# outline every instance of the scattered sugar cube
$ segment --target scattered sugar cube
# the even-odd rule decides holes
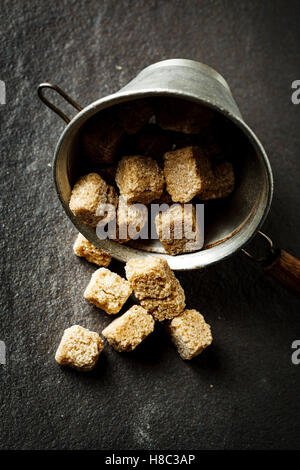
[[[184,310],[185,306],[185,296],[184,291],[177,279],[175,279],[172,285],[172,290],[171,294],[167,297],[162,299],[160,298],[145,298],[140,301],[141,305],[152,315],[155,320],[159,321],[163,321],[167,319],[171,319],[177,316]]]
[[[186,133],[189,134],[196,134],[207,131],[212,122],[213,114],[212,110],[200,104],[183,100],[164,97],[155,100],[155,112],[158,125],[163,129]]]
[[[92,163],[112,163],[115,158],[118,148],[125,134],[121,126],[117,123],[116,119],[111,110],[104,110],[98,115],[89,119],[85,125],[84,125],[81,137],[82,147],[82,153],[84,157],[89,159]]]
[[[202,201],[206,200],[227,197],[233,191],[235,183],[235,178],[232,163],[225,161],[224,162],[220,162],[213,166],[213,179],[208,187],[202,191],[199,192],[198,196]]]
[[[170,319],[181,313],[185,307],[185,297],[184,292],[179,282],[170,268],[166,260],[162,258],[149,256],[144,258],[136,258],[128,261],[125,268],[127,278],[136,296],[140,301],[141,305],[153,316],[155,320],[162,321],[166,319]]]
[[[100,354],[104,347],[103,341],[97,333],[84,328],[78,325],[73,325],[65,330],[55,356],[56,361],[61,365],[66,365],[81,371],[88,371],[93,369],[98,360]]]
[[[164,158],[164,173],[166,181],[166,187],[174,202],[188,202],[201,191],[203,191],[210,186],[213,178],[211,163],[205,154],[201,150],[199,147],[192,146],[165,153]]]
[[[111,260],[111,256],[104,251],[96,247],[86,239],[83,235],[79,233],[75,241],[73,248],[75,254],[79,257],[84,257],[88,261],[97,265],[106,267],[110,264]]]
[[[119,352],[127,351],[128,352],[134,350],[154,329],[154,321],[152,317],[145,309],[138,305],[134,305],[125,313],[116,319],[111,323],[102,331],[102,335],[106,338],[111,346]]]
[[[125,267],[126,276],[129,282],[131,287],[134,291],[136,297],[140,300],[144,298],[154,297],[155,298],[165,298],[171,294],[174,279],[176,279],[174,274],[170,268],[167,262],[164,258],[152,256],[148,256],[146,257],[132,258],[127,263]]]
[[[193,310],[186,310],[177,317],[172,319],[167,328],[172,340],[176,347],[182,359],[189,360],[201,353],[202,351],[212,343],[213,338],[212,338],[210,325],[206,323],[204,318],[197,310],[191,309]]]
[[[151,105],[150,100],[139,99],[132,102],[128,102],[118,105],[116,112],[116,115],[119,123],[124,130],[128,134],[134,134],[138,132],[149,120],[153,114],[153,109]]]
[[[118,165],[116,177],[116,182],[122,196],[126,198],[128,202],[140,202],[146,204],[160,197],[163,191],[164,183],[163,173],[156,161],[149,157],[145,157],[137,155],[133,156],[127,156],[122,158]]]
[[[131,294],[132,290],[128,281],[116,274],[105,268],[101,268],[94,272],[84,293],[84,297],[89,301],[109,314],[115,314],[119,312]]]
[[[165,211],[158,213],[155,218],[155,224],[161,242],[167,253],[174,255],[185,252],[200,250],[203,241],[201,236],[201,232],[196,219],[196,211],[194,206],[190,204],[186,206],[179,204],[175,204]]]
[[[78,217],[81,221],[90,226],[95,227],[105,216],[107,221],[115,217],[115,210],[108,217],[106,212],[101,215],[97,215],[97,211],[103,205],[109,204],[115,207],[117,206],[118,197],[113,187],[106,184],[106,182],[96,173],[90,173],[81,177],[75,184],[72,191],[69,206],[74,215]]]

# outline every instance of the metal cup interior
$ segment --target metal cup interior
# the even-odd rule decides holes
[[[203,100],[187,96],[179,96],[167,91],[139,91],[135,92],[129,90],[115,94],[99,100],[84,109],[70,122],[61,136],[56,149],[53,168],[55,185],[58,195],[67,214],[79,231],[96,246],[103,249],[119,260],[125,262],[133,257],[153,255],[164,256],[172,269],[179,270],[201,268],[217,262],[231,255],[245,245],[261,226],[267,214],[270,205],[272,194],[272,172],[265,151],[257,138],[248,126],[237,116],[225,115],[222,110]],[[101,240],[97,237],[95,229],[86,225],[73,215],[68,206],[72,187],[76,179],[83,173],[82,164],[82,157],[80,153],[80,136],[83,124],[94,115],[109,107],[115,106],[126,101],[131,101],[154,96],[171,96],[181,99],[196,101],[213,109],[221,132],[225,133],[227,139],[232,140],[234,150],[231,155],[236,177],[236,187],[232,194],[226,198],[205,203],[205,244],[203,249],[196,252],[186,253],[175,256],[167,255],[158,240],[140,240],[132,241],[128,244],[121,244],[112,240]]]

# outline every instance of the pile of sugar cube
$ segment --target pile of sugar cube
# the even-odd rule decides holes
[[[84,292],[84,298],[109,315],[118,314],[133,292],[139,304],[133,305],[124,313],[116,318],[102,331],[102,335],[117,352],[129,352],[134,350],[148,335],[154,331],[155,322],[165,322],[166,328],[182,359],[189,360],[201,353],[212,342],[211,327],[206,323],[203,316],[195,309],[186,309],[184,290],[165,259],[157,256],[148,256],[130,259],[125,266],[126,279],[107,269],[111,259],[109,255],[91,244],[86,238],[79,234],[74,245],[75,254],[101,267],[94,272]],[[66,365],[81,371],[88,371],[93,369],[104,347],[104,342],[97,332],[90,331],[79,325],[74,325],[65,330],[55,356],[56,361],[61,365]]]
[[[100,112],[85,123],[80,139],[80,161],[82,165],[82,176],[76,180],[71,193],[69,204],[70,210],[84,223],[93,227],[114,220],[116,228],[112,238],[121,243],[128,243],[132,238],[128,229],[134,223],[136,227],[135,236],[146,226],[148,219],[148,205],[152,203],[163,204],[173,204],[158,212],[155,218],[155,224],[158,236],[164,249],[169,254],[174,255],[202,248],[202,244],[196,242],[200,239],[194,204],[229,196],[234,189],[235,177],[232,163],[228,161],[229,155],[217,138],[214,128],[216,117],[212,110],[197,103],[169,97],[153,97],[146,99],[141,99],[116,105]],[[176,234],[176,226],[191,226],[188,237],[183,235],[179,240]],[[97,210],[101,204],[110,206],[115,209],[109,214]],[[185,210],[184,205],[191,202],[192,209],[189,213]],[[140,208],[136,203],[146,205]]]

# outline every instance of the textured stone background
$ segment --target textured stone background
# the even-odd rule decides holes
[[[64,328],[75,323],[100,331],[110,318],[82,300],[82,292],[95,268],[72,255],[72,245],[76,232],[66,217],[54,193],[50,166],[55,144],[65,124],[39,102],[36,91],[38,84],[47,80],[58,84],[84,105],[123,86],[145,66],[164,58],[183,57],[202,61],[217,69],[228,81],[245,118],[264,143],[274,171],[275,193],[272,208],[264,228],[279,245],[300,257],[299,188],[300,107],[291,104],[291,81],[300,78],[300,10],[298,1],[166,1],[143,0],[40,1],[2,0],[0,14],[0,77],[7,85],[7,104],[0,107],[1,143],[2,236],[0,337],[7,345],[7,365],[0,367],[0,447],[11,449],[140,449],[300,448],[300,368],[291,364],[291,342],[300,338],[299,301],[240,254],[203,272],[180,273],[179,277],[186,291],[189,305],[204,313],[213,329],[215,341],[212,347],[190,363],[182,362],[160,328],[135,353],[120,355],[107,346],[96,370],[90,374],[81,374],[56,366],[54,353]],[[123,274],[123,266],[115,261],[112,269]]]

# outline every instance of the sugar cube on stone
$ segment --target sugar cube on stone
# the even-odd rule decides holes
[[[111,323],[102,331],[102,335],[106,338],[111,346],[119,352],[130,351],[134,350],[154,329],[154,322],[153,318],[145,309],[138,305],[134,305],[125,313],[116,319]]]
[[[189,360],[201,353],[202,351],[212,343],[212,337],[210,325],[206,323],[204,318],[197,310],[191,309],[193,310],[186,310],[176,317],[172,319],[167,328],[172,340],[176,347],[182,359]]]
[[[131,294],[132,290],[128,281],[116,274],[105,268],[99,268],[92,276],[90,281],[84,293],[84,297],[93,304],[104,311],[109,314],[115,314],[119,312]]]
[[[158,321],[163,321],[167,319],[171,319],[177,316],[184,310],[185,306],[185,295],[183,289],[180,284],[178,280],[176,279],[173,284],[171,294],[167,297],[162,299],[160,298],[145,298],[140,301],[141,305],[150,313],[151,313],[154,319]]]
[[[181,313],[185,307],[185,297],[184,292],[179,282],[170,268],[166,260],[160,257],[153,257],[149,256],[141,258],[135,258],[128,261],[125,268],[127,280],[128,279],[136,297],[140,300],[141,305],[150,313],[152,314],[155,320],[161,321],[172,318]]]
[[[164,258],[152,256],[148,256],[146,257],[132,258],[127,263],[125,267],[126,276],[129,282],[131,287],[134,291],[136,297],[140,300],[144,298],[154,297],[155,298],[164,298],[170,295],[172,291],[173,284],[175,277],[167,262]]]
[[[103,341],[97,333],[84,328],[78,325],[73,325],[73,326],[65,330],[55,356],[56,361],[61,365],[69,366],[81,371],[89,371],[94,367],[98,360],[100,354],[104,347]]]

